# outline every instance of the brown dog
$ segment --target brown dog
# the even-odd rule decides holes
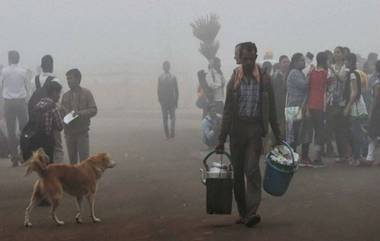
[[[24,164],[28,166],[25,175],[27,175],[34,171],[41,177],[35,182],[31,199],[29,206],[26,208],[24,225],[27,227],[32,227],[29,217],[32,210],[41,200],[46,199],[51,203],[51,216],[57,225],[62,225],[65,223],[58,219],[55,212],[63,195],[63,191],[75,197],[76,197],[77,209],[77,213],[75,217],[77,223],[82,223],[81,214],[81,205],[83,197],[86,197],[89,203],[91,212],[91,217],[93,222],[100,222],[101,220],[96,217],[94,211],[94,198],[97,187],[97,181],[107,168],[112,168],[117,164],[111,160],[109,155],[105,153],[101,153],[87,159],[75,165],[67,164],[52,164],[48,165],[48,158],[45,152],[41,148],[34,152],[32,158]]]

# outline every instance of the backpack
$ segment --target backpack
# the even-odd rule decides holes
[[[48,76],[43,86],[41,86],[41,83],[38,75],[35,78],[35,83],[36,89],[33,93],[28,103],[28,110],[29,118],[31,119],[36,118],[32,115],[34,115],[34,109],[38,102],[43,98],[47,96],[46,88],[47,84],[51,82],[55,77],[51,76]]]

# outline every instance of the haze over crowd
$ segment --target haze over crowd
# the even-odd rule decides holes
[[[3,1],[1,5],[0,28],[1,47],[0,52],[0,63],[6,64],[6,54],[9,49],[16,49],[20,51],[22,62],[25,66],[32,68],[38,65],[41,56],[48,53],[55,57],[57,71],[61,72],[73,66],[81,68],[93,73],[99,72],[160,71],[162,60],[169,59],[173,64],[173,72],[193,72],[207,65],[204,59],[198,52],[199,41],[193,37],[189,23],[198,17],[212,12],[220,16],[221,30],[217,38],[221,45],[218,55],[222,59],[224,72],[229,75],[234,64],[233,57],[233,48],[236,43],[250,40],[256,42],[259,48],[259,54],[268,48],[272,49],[276,58],[282,54],[291,54],[297,51],[301,52],[331,49],[338,45],[349,46],[353,51],[365,56],[371,51],[380,52],[378,41],[380,33],[375,30],[379,18],[380,2],[376,0],[359,1],[355,0],[325,0],[317,1],[295,0],[279,1],[275,0],[261,1],[196,0],[192,1],[149,0],[133,1],[109,0],[106,4],[101,0],[65,0],[61,1],[41,0],[30,1],[26,0]]]

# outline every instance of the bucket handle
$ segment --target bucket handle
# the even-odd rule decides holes
[[[292,162],[293,167],[297,167],[296,166],[294,155],[294,151],[290,145],[286,142],[285,141],[281,141],[281,145],[282,144],[289,150],[291,154]]]
[[[221,153],[218,152],[218,153],[217,152],[215,149],[214,151],[212,151],[208,154],[206,156],[203,160],[203,163],[205,167],[206,171],[209,171],[209,167],[208,166],[207,161],[211,156],[215,154],[215,153],[224,155],[227,157],[230,163],[230,168],[232,164],[231,163],[231,158],[230,154],[224,151]]]

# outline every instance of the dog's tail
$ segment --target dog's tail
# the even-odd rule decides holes
[[[39,148],[39,149],[33,152],[32,156],[28,161],[24,163],[24,166],[28,166],[27,167],[25,175],[26,176],[33,172],[36,172],[42,179],[45,175],[47,170],[48,162],[49,164],[49,159],[47,155],[44,151],[43,148]]]

